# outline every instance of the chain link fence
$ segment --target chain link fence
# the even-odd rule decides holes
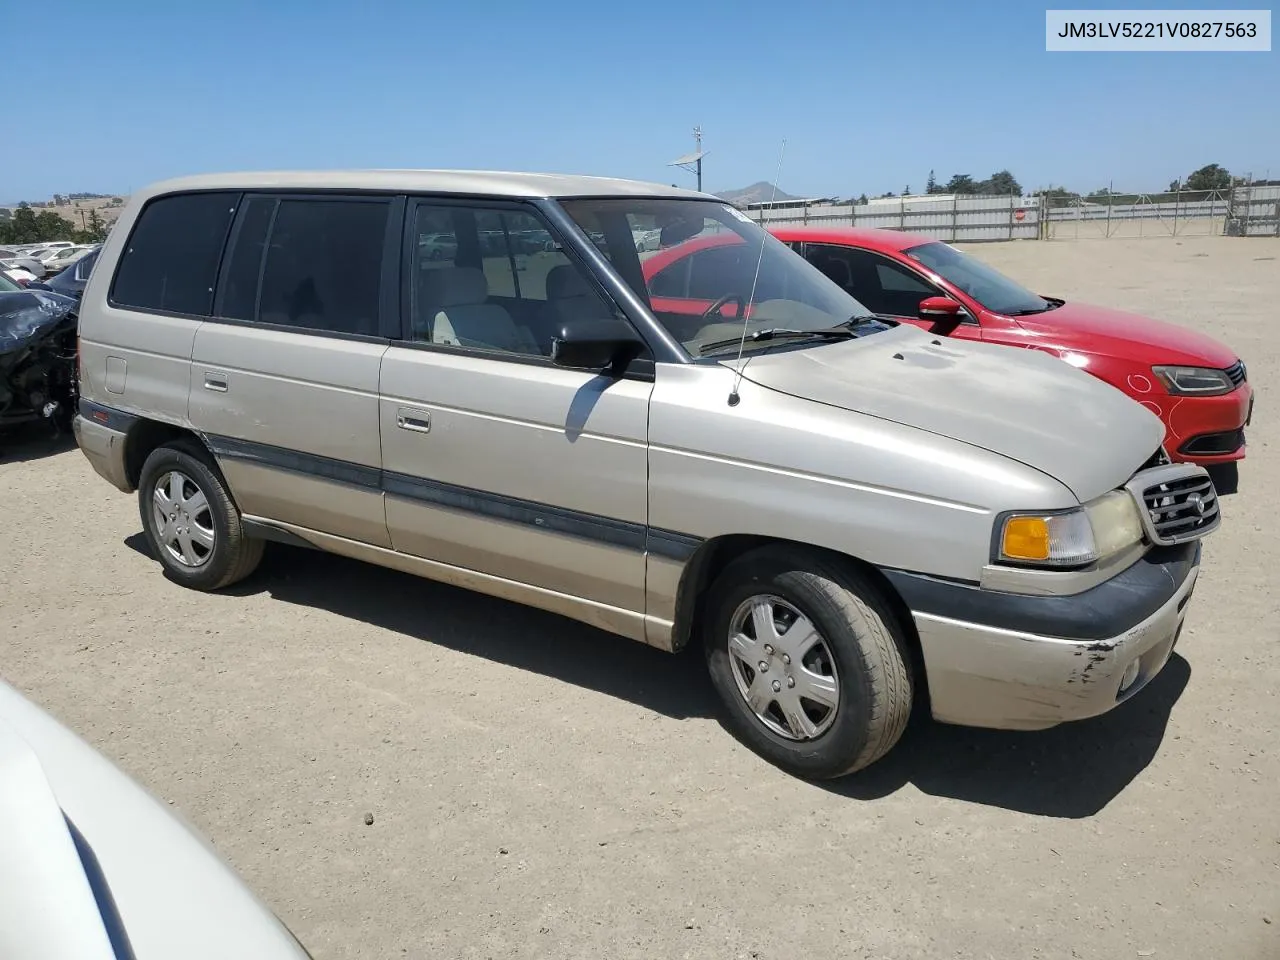
[[[1045,197],[1044,234],[1047,239],[1164,236],[1280,236],[1280,185],[1246,185],[1221,190],[1203,191],[1179,191],[1126,195],[1115,194],[1085,197]]]

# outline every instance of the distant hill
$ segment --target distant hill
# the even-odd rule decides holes
[[[28,201],[37,214],[48,212],[55,213],[78,228],[84,229],[90,211],[96,209],[103,222],[108,225],[113,224],[123,211],[127,199],[125,195],[83,194],[63,195],[65,201],[59,205],[52,200],[40,201]],[[0,209],[17,210],[21,201],[12,203],[0,203]]]
[[[717,192],[716,196],[738,205],[763,202],[796,200],[803,199],[778,189],[775,195],[772,183],[762,181],[740,189]]]

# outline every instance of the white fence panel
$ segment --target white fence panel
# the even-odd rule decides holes
[[[1280,185],[1251,186],[1247,192],[1235,191],[1231,208],[1227,215],[1225,232],[1229,235],[1280,237]]]
[[[816,202],[800,206],[750,210],[752,218],[767,226],[846,226],[907,231],[947,241],[974,242],[1037,238],[1186,235],[1280,236],[1280,185],[1241,186],[1215,193],[1193,192],[1127,196],[1125,203],[1107,203],[1085,197],[1051,203],[1040,197],[990,196],[888,198],[863,204]]]
[[[815,203],[803,207],[761,208],[750,211],[752,218],[767,226],[838,226],[900,230],[949,241],[981,241],[1038,238],[1040,229],[1039,199],[1023,197],[959,197],[942,199],[911,198],[889,199],[859,205]]]

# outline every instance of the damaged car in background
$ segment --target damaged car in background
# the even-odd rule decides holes
[[[0,278],[0,431],[27,422],[47,420],[58,432],[68,428],[75,414],[77,399],[76,355],[77,351],[77,303],[74,299],[51,292],[23,289]]]

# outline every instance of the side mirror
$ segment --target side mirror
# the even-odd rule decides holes
[[[602,370],[609,367],[615,376],[620,374],[627,364],[643,351],[645,345],[628,322],[617,318],[608,318],[565,322],[552,339],[551,359],[558,366],[575,369]]]
[[[31,280],[25,285],[29,289],[35,289],[53,292],[53,288],[48,284],[41,280]]]
[[[933,296],[921,301],[918,308],[918,316],[922,320],[931,322],[930,332],[944,336],[948,335],[956,329],[962,321],[962,306],[957,302],[947,297],[941,296]]]
[[[701,216],[676,218],[663,224],[660,229],[660,246],[664,248],[675,246],[688,240],[702,232],[704,228],[704,221]]]

